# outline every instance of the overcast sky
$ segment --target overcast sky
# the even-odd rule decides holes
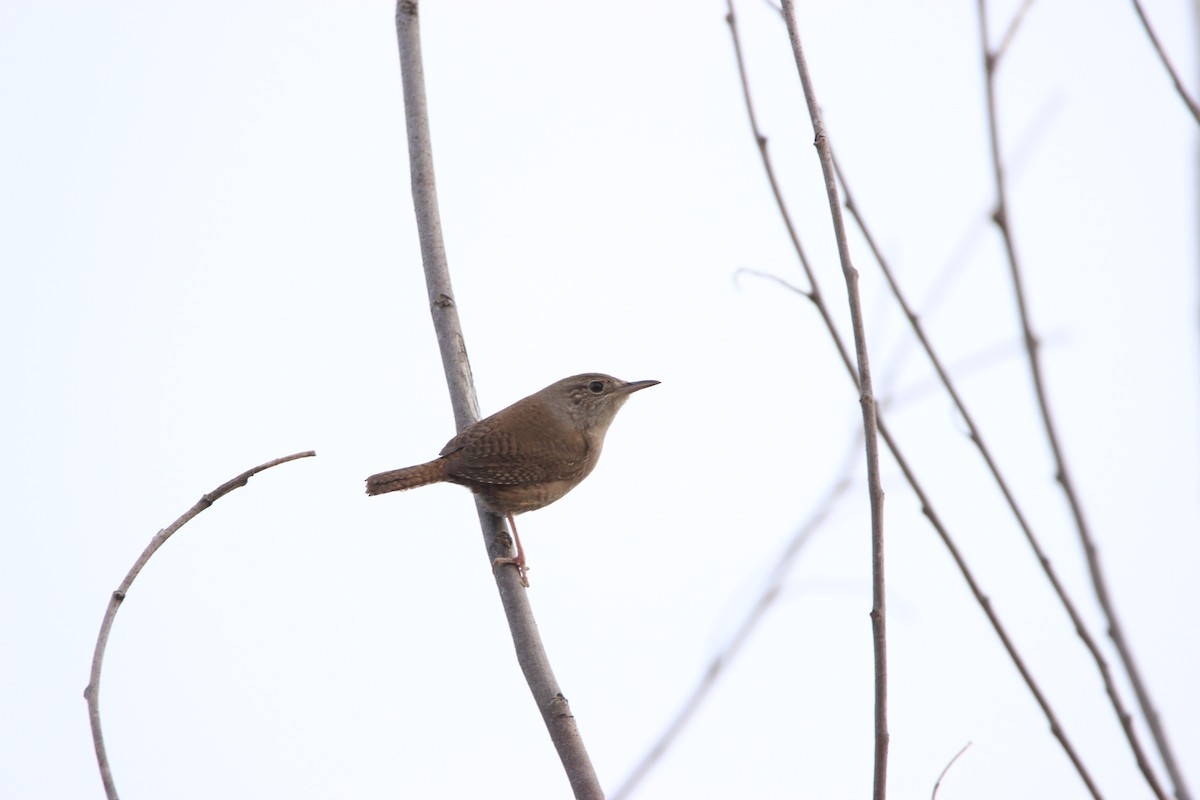
[[[367,499],[363,477],[432,458],[455,432],[425,295],[412,210],[392,6],[368,2],[122,3],[12,0],[0,4],[0,363],[4,364],[0,587],[0,797],[102,798],[82,694],[107,598],[152,536],[229,477],[276,456],[313,448],[319,456],[267,471],[208,510],[164,546],[129,593],[110,639],[100,702],[114,775],[123,798],[566,797],[569,789],[514,657],[468,492],[446,485]],[[482,409],[488,414],[566,375],[592,370],[663,382],[625,405],[594,475],[562,501],[518,520],[532,569],[530,596],[554,668],[606,790],[620,785],[754,601],[781,550],[838,479],[860,419],[857,397],[810,302],[741,268],[804,284],[749,133],[722,1],[630,4],[423,2],[421,24],[439,194],[449,260]],[[1200,560],[1197,131],[1125,0],[1085,3],[1036,2],[1001,65],[998,101],[1013,220],[1055,419],[1124,624],[1194,793],[1200,790],[1200,651],[1192,610]],[[1059,574],[1116,669],[1038,416],[1001,242],[988,220],[993,200],[975,3],[800,3],[800,26],[829,133],[860,205]],[[872,735],[869,519],[861,456],[850,487],[801,553],[775,606],[637,797],[863,797],[870,791]],[[1085,790],[891,458],[885,458],[893,797],[927,797],[946,762],[969,741],[939,798],[1086,797]],[[860,235],[853,235],[877,388],[898,440],[1106,797],[1150,797],[1086,653],[895,306]],[[754,96],[790,208],[830,305],[847,331],[845,294],[808,120],[782,22],[766,2],[737,4]],[[1185,79],[1198,95],[1197,21],[1187,0],[1148,0],[1147,10]],[[1013,17],[1016,1],[993,4],[993,42]]]

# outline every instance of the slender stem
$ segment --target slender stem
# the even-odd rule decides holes
[[[1099,800],[1102,796],[1045,696],[1009,637],[992,606],[990,599],[976,581],[959,550],[930,503],[928,497],[915,478],[904,456],[899,452],[887,426],[880,420],[880,432],[921,504],[922,511],[934,527],[968,584],[973,595],[992,625],[1014,665],[1022,677],[1049,724],[1052,735],[1056,738],[1092,796]]]
[[[168,527],[158,532],[135,562],[117,589],[112,593],[104,616],[95,647],[88,685],[83,693],[87,703],[94,746],[107,800],[117,800],[118,795],[104,745],[99,708],[99,694],[103,661],[110,633],[115,617],[135,579],[158,549],[181,527],[230,491],[245,485],[249,479],[258,473],[284,463],[302,458],[316,456],[314,451],[306,451],[273,460],[246,471],[201,497],[197,503]]]
[[[1109,593],[1096,542],[1091,533],[1062,448],[1049,403],[1040,356],[1040,343],[1034,331],[1025,291],[1023,277],[1013,235],[1005,174],[999,139],[996,91],[997,57],[990,47],[986,0],[978,0],[980,44],[984,65],[989,146],[997,197],[994,221],[1000,233],[1006,254],[1036,399],[1046,436],[1056,467],[1056,478],[1067,500],[1085,556],[1094,591],[1108,624],[1108,633],[1116,648],[1160,753],[1175,783],[1176,796],[1187,798],[1187,792],[1147,687],[1142,677]],[[1165,797],[1164,791],[1140,748],[1135,746],[1135,758],[1156,796]]]
[[[478,406],[449,273],[439,217],[420,45],[418,6],[417,0],[399,0],[396,9],[396,27],[401,67],[413,200],[432,317],[454,410],[456,424],[459,431],[478,419]],[[576,798],[603,798],[603,793],[574,718],[554,676],[517,570],[504,569],[493,572],[519,663],[561,761]],[[511,541],[505,532],[502,519],[485,511],[477,502],[489,567],[496,558],[511,556]]]
[[[1198,124],[1200,124],[1200,105],[1193,99],[1184,86],[1181,78],[1166,53],[1164,48],[1150,24],[1140,0],[1132,0],[1135,11],[1160,60],[1163,64],[1169,75],[1176,91]],[[1183,800],[1187,794],[1179,795],[1177,790],[1177,795]],[[1182,783],[1177,781],[1177,787]]]
[[[972,742],[967,742],[950,760],[939,775],[932,790],[931,796],[931,800],[936,800],[937,794],[943,780],[956,762],[971,746]]]
[[[732,0],[727,0],[728,11],[726,17],[733,41],[735,57],[749,121],[772,194],[778,208],[791,243],[809,280],[810,286],[808,291],[796,289],[810,298],[818,308],[824,311],[825,307],[809,261],[783,196],[769,153],[769,141],[759,127],[749,88],[748,78]],[[836,337],[836,328],[831,317],[823,317],[827,326]]]
[[[999,44],[995,49],[995,58],[997,62],[1002,59],[1009,46],[1014,39],[1027,13],[1035,0],[1024,0],[1021,6],[1014,15]]]
[[[958,549],[948,530],[941,521],[924,489],[886,424],[883,415],[878,416],[879,433],[918,500],[924,514],[950,554],[978,604],[985,614],[1009,656],[1047,720],[1052,734],[1058,741],[1093,797],[1100,798],[1100,794],[1048,701],[1008,635],[1006,630]],[[767,146],[767,139],[759,128],[755,117],[731,0],[727,0],[729,8],[727,16],[735,47],[735,53],[752,132],[757,143],[762,163],[778,207],[811,290],[800,292],[811,301],[826,328],[851,380],[857,382],[857,372],[821,294],[815,273],[797,236],[795,227],[780,192]]]
[[[871,615],[874,651],[874,678],[875,694],[874,715],[875,737],[874,772],[874,797],[879,800],[886,797],[887,758],[889,743],[887,712],[886,602],[885,583],[883,509],[884,495],[880,479],[876,404],[874,398],[868,351],[858,286],[858,274],[852,263],[832,161],[832,155],[799,35],[793,0],[782,0],[789,37],[808,108],[826,188],[839,256],[846,285],[857,361],[858,386],[862,411],[871,517],[872,580],[873,596]]]

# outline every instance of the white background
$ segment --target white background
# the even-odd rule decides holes
[[[153,534],[230,476],[275,457],[312,447],[319,456],[260,475],[176,534],[135,583],[111,637],[101,699],[112,767],[123,798],[566,797],[569,789],[515,662],[468,493],[447,485],[367,499],[364,476],[432,458],[454,431],[426,302],[409,188],[392,7],[381,2],[89,3],[13,0],[0,5],[0,335],[3,501],[0,505],[0,797],[101,798],[82,692],[107,597]],[[446,246],[483,409],[489,413],[565,375],[594,370],[663,381],[625,406],[594,476],[562,502],[521,519],[540,630],[606,789],[618,787],[751,603],[781,548],[836,478],[860,418],[857,399],[811,304],[771,283],[733,274],[746,267],[803,283],[749,135],[722,2],[632,4],[428,2],[421,8],[425,64]],[[1194,792],[1200,788],[1200,653],[1193,619],[1198,527],[1196,130],[1126,2],[1070,3],[1035,3],[1001,68],[999,105],[1016,235],[1057,421],[1121,615]],[[987,217],[993,198],[974,3],[802,3],[798,16],[830,135],[867,217],[1095,637],[1105,636],[1033,402],[1004,256]],[[639,797],[865,797],[871,784],[872,714],[868,516],[861,465],[857,482],[805,550],[771,613]],[[952,754],[973,741],[944,782],[939,798],[1084,797],[1083,787],[890,458],[886,457],[892,797],[925,797]],[[898,438],[1107,798],[1149,797],[1087,656],[888,296],[861,240],[855,237],[878,389]],[[808,122],[782,22],[765,2],[738,5],[755,99],[793,212],[832,308],[845,320],[845,296]],[[1195,18],[1184,0],[1158,0],[1147,8],[1185,78],[1195,78]],[[997,39],[1016,3],[992,9]]]

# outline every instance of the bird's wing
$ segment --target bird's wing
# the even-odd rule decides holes
[[[449,442],[440,454],[447,459],[447,471],[451,476],[480,483],[509,485],[570,480],[580,475],[586,468],[589,445],[583,433],[559,433],[553,436],[522,435],[518,437],[503,429],[485,424],[485,420],[465,430]]]

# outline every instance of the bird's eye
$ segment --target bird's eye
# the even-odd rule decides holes
[[[594,394],[599,394],[603,392],[604,388],[604,382],[597,380],[593,380],[588,385],[588,390]]]

